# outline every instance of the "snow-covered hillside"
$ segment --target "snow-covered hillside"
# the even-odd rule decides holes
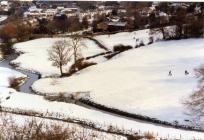
[[[21,111],[32,111],[42,113],[46,116],[50,117],[63,119],[67,120],[72,119],[81,120],[86,122],[90,122],[94,123],[96,127],[106,130],[110,127],[110,125],[131,134],[136,133],[140,133],[138,134],[142,135],[147,132],[150,132],[154,134],[158,139],[160,138],[179,139],[181,136],[183,140],[200,139],[204,138],[204,133],[200,132],[181,130],[178,129],[159,126],[157,125],[149,124],[145,122],[131,120],[117,116],[110,115],[102,112],[90,109],[73,104],[60,102],[52,102],[45,100],[42,96],[30,94],[21,93],[17,92],[14,92],[10,94],[10,99],[5,101],[1,103],[2,109],[7,108],[8,110]],[[23,100],[24,102],[21,101]]]
[[[58,40],[62,39],[64,38],[40,38],[42,39],[37,39],[25,42],[15,44],[14,47],[17,51],[18,52],[23,52],[16,60],[12,61],[12,63],[19,64],[19,67],[23,69],[34,71],[42,74],[42,76],[59,75],[60,73],[59,69],[56,67],[52,66],[52,62],[48,60],[48,51],[46,50],[50,49],[53,44]],[[85,57],[95,55],[95,54],[104,52],[104,50],[100,48],[92,41],[87,39],[83,39],[81,42],[82,46],[83,44],[87,47],[82,47],[82,56]],[[64,70],[67,71],[68,71],[70,65],[74,63],[72,62],[65,66],[64,65]],[[69,40],[69,38],[65,38],[68,40]]]
[[[101,35],[95,36],[95,40],[96,39],[102,44],[108,48],[108,49],[113,50],[113,47],[121,44],[124,45],[129,45],[133,47],[133,48],[141,45],[141,43],[145,45],[147,45],[147,44],[162,40],[163,39],[163,35],[161,29],[156,28],[154,29],[147,29],[130,32],[122,32],[114,34],[108,35]],[[176,36],[175,32],[176,30],[176,26],[168,26],[163,28],[165,36],[165,38],[175,37]]]
[[[142,30],[131,32],[123,32],[111,35],[103,35],[95,36],[95,40],[96,39],[105,46],[112,51],[114,46],[122,44],[123,45],[129,45],[133,47],[135,47],[141,43],[144,43],[144,45],[148,44],[151,40],[150,41],[151,33],[150,29],[144,29],[146,30]],[[163,37],[162,33],[160,32],[159,32],[153,36],[153,41],[161,40]]]
[[[51,117],[65,119],[69,118],[91,122],[96,123],[97,127],[107,130],[110,125],[115,126],[122,130],[126,131],[130,131],[131,134],[136,132],[142,135],[148,131],[154,134],[157,138],[163,137],[164,138],[179,138],[181,137],[186,140],[194,138],[201,139],[204,135],[203,133],[196,132],[192,131],[187,131],[170,128],[167,128],[135,121],[130,120],[110,115],[97,111],[78,106],[79,105],[64,103],[56,102],[52,102],[44,100],[42,96],[36,95],[17,92],[14,90],[7,87],[9,86],[8,81],[9,77],[20,77],[25,76],[15,71],[5,68],[0,67],[0,105],[3,110],[6,108],[15,111],[35,111],[46,114]],[[77,125],[73,124],[66,124],[77,129],[76,135],[80,135],[81,131],[85,132],[86,136],[94,139],[92,136],[87,136],[90,132],[93,134],[97,133],[96,140],[105,139],[125,139],[124,137],[98,132],[93,131],[95,130],[83,128]],[[19,115],[13,115],[14,121],[21,124],[31,118]],[[47,122],[49,120],[43,120],[43,122]],[[0,120],[0,126],[1,124],[1,118]]]
[[[190,95],[197,88],[197,80],[193,70],[203,64],[204,56],[204,47],[203,49],[204,39],[185,39],[187,40],[169,41],[165,41],[152,44],[148,46],[128,51],[121,54],[110,60],[88,68],[83,70],[77,74],[67,78],[54,79],[50,78],[42,79],[34,83],[33,88],[37,91],[44,93],[74,92],[83,91],[89,91],[92,100],[98,103],[132,113],[144,115],[166,121],[170,122],[179,121],[179,124],[189,124],[185,120],[191,119],[184,113],[185,111],[182,101]],[[172,72],[173,76],[168,76],[170,69]],[[186,69],[189,73],[189,75],[183,74]]]

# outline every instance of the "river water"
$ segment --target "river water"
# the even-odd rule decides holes
[[[10,66],[10,62],[18,57],[18,55],[17,54],[13,54],[8,56],[4,59],[4,60],[0,62],[0,67],[3,67],[13,69],[17,71],[22,73],[27,76],[27,78],[25,82],[20,86],[20,92],[29,93],[34,93],[31,88],[30,88],[33,83],[37,80],[38,80],[40,76],[38,74],[32,73],[28,71],[15,69],[15,67],[11,65]]]

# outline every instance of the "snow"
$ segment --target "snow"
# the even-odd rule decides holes
[[[159,15],[160,16],[166,16],[168,15],[164,12],[160,12]]]
[[[1,51],[1,47],[0,49],[0,62],[3,58],[3,55]]]
[[[113,50],[113,47],[116,45],[122,44],[125,45],[129,45],[133,47],[134,47],[140,43],[141,42],[143,42],[145,45],[149,43],[150,41],[150,37],[152,36],[154,41],[159,40],[163,38],[163,36],[161,32],[156,34],[153,37],[151,34],[150,29],[144,29],[146,30],[142,30],[131,32],[124,32],[118,33],[111,35],[101,35],[95,36],[95,40],[96,39],[105,46],[111,50]]]
[[[2,1],[1,0],[0,5],[8,5],[8,1]]]
[[[10,86],[9,83],[9,78],[13,78],[24,77],[26,76],[22,74],[14,70],[13,70],[6,68],[0,67],[0,103],[8,97],[9,92],[11,92],[12,90],[12,92],[16,90],[8,88]]]
[[[132,133],[139,132],[137,133],[142,134],[145,132],[150,131],[148,132],[153,132],[155,135],[158,134],[158,138],[162,137],[165,138],[174,138],[174,139],[182,137],[182,139],[186,140],[195,138],[196,139],[200,139],[204,138],[204,133],[192,131],[188,131],[171,128],[165,127],[163,127],[156,125],[130,120],[123,118],[114,116],[97,111],[89,109],[73,104],[58,102],[52,102],[44,100],[42,96],[21,93],[17,93],[13,92],[15,93],[10,94],[10,99],[5,101],[1,103],[2,109],[20,111],[31,111],[29,110],[35,111],[46,114],[50,117],[65,119],[72,118],[70,119],[80,120],[88,122],[93,122],[97,127],[102,129],[107,130],[110,125],[119,129],[126,130],[126,132]]]
[[[69,132],[73,132],[75,134],[73,134],[76,138],[79,137],[81,138],[82,137],[85,139],[98,140],[104,140],[108,139],[113,140],[126,140],[126,138],[121,136],[104,132],[102,132],[88,128],[82,126],[74,123],[67,123],[59,121],[51,120],[42,118],[25,116],[21,115],[18,115],[7,113],[8,114],[0,113],[0,123],[0,128],[3,127],[4,133],[10,125],[11,128],[12,126],[12,124],[7,125],[6,128],[3,126],[1,126],[2,125],[4,125],[6,119],[11,120],[13,121],[10,123],[15,123],[15,126],[21,126],[27,124],[32,121],[43,122],[43,126],[44,125],[51,127],[54,125],[61,126],[68,129]],[[8,133],[7,131],[6,133]],[[5,133],[4,135],[6,135]],[[10,132],[9,133],[10,135]]]
[[[68,78],[54,79],[56,81],[54,85],[52,78],[45,78],[38,81],[33,85],[33,89],[40,91],[49,93],[54,92],[67,91],[65,92],[86,91],[90,92],[91,99],[99,103],[118,108],[127,111],[155,117],[165,120],[171,121],[175,119],[179,120],[186,118],[182,113],[183,109],[179,101],[185,96],[188,96],[196,85],[197,79],[194,78],[193,69],[201,64],[204,56],[202,45],[204,41],[203,39],[189,39],[187,40],[161,42],[126,52],[123,53],[109,61],[104,61],[95,66],[87,68]],[[94,123],[99,127],[107,130],[109,125],[116,126],[120,129],[124,129],[127,131],[142,133],[149,131],[154,133],[157,137],[170,138],[176,139],[181,137],[186,140],[191,139],[204,139],[204,133],[192,131],[187,131],[150,124],[126,119],[83,107],[73,104],[58,102],[52,102],[45,100],[42,96],[22,93],[16,91],[8,88],[8,83],[6,79],[11,76],[22,76],[21,74],[11,70],[3,68],[1,68],[0,77],[3,75],[1,87],[0,91],[4,90],[0,96],[0,104],[3,109],[8,109],[16,111],[20,110],[25,111],[35,111],[63,119],[69,118]],[[49,42],[42,39],[35,42],[36,46],[25,47],[22,43],[17,49],[25,51],[20,57],[27,54],[27,59],[31,54],[34,55],[46,49],[38,46],[40,44],[45,47]],[[30,59],[33,64],[38,65],[37,62],[41,62],[44,58],[37,60]],[[184,73],[185,68],[189,71],[190,75],[184,77]],[[169,69],[171,69],[173,73],[172,77],[167,77]],[[48,70],[45,63],[42,64]],[[56,116],[56,114],[61,114],[61,116]],[[26,61],[26,58],[21,62]],[[10,97],[10,99],[5,98]]]
[[[7,19],[9,17],[6,15],[1,15],[0,18],[0,22],[1,22]]]
[[[9,78],[13,78],[24,77],[26,76],[16,71],[6,68],[0,67],[0,78],[1,76],[0,83],[0,87],[9,87]],[[1,94],[1,90],[0,92]]]
[[[52,66],[52,62],[48,60],[49,55],[47,50],[50,49],[54,42],[64,38],[40,38],[42,39],[37,39],[25,42],[15,44],[14,47],[15,48],[17,52],[21,52],[24,54],[21,54],[18,58],[11,62],[19,65],[19,68],[37,72],[42,74],[42,77],[55,75],[59,75],[60,73],[59,69],[56,67]],[[87,39],[83,39],[81,42],[81,44],[85,44],[86,47],[83,47],[82,52],[82,56],[85,57],[95,55],[95,54],[104,52],[104,50],[100,48],[92,41]],[[73,61],[66,66],[64,66],[64,70],[67,72],[71,64],[73,64]],[[68,40],[70,39],[68,38],[67,38]]]
[[[203,64],[204,54],[204,49],[202,45],[204,43],[204,39],[184,39],[186,40],[170,41],[164,41],[128,51],[121,54],[108,61],[103,62],[83,70],[72,76],[67,78],[54,79],[50,78],[41,79],[35,82],[32,87],[35,91],[43,93],[76,92],[90,92],[90,99],[95,102],[111,107],[119,109],[127,112],[144,115],[173,123],[176,119],[181,124],[192,125],[184,120],[192,119],[185,114],[185,109],[182,103],[196,88],[198,79],[196,77],[193,70]],[[190,74],[185,76],[184,72],[186,69]],[[171,69],[173,76],[167,76]],[[55,84],[53,84],[53,80],[56,80]]]

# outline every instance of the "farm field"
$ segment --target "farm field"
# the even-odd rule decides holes
[[[186,109],[182,103],[197,87],[198,78],[196,77],[194,69],[201,66],[204,55],[202,45],[203,39],[189,39],[174,41],[161,41],[142,47],[129,50],[121,53],[109,60],[102,56],[96,57],[90,60],[97,63],[97,65],[91,66],[74,74],[69,77],[59,78],[50,78],[46,76],[54,76],[59,74],[59,70],[51,65],[48,59],[47,51],[57,39],[45,38],[34,40],[26,42],[15,44],[14,47],[18,52],[21,52],[20,56],[11,62],[18,65],[17,69],[26,70],[42,74],[42,78],[34,82],[32,89],[39,94],[56,95],[64,92],[69,94],[73,94],[108,107],[118,109],[130,113],[146,116],[171,123],[177,122],[180,125],[194,126],[190,121],[192,118],[186,114]],[[9,88],[9,77],[23,77],[25,76],[12,70],[2,68],[1,71],[6,73],[1,85],[2,93],[0,96],[1,100],[1,105],[4,110],[10,111],[27,112],[31,111],[44,114],[45,116],[49,112],[50,117],[56,118],[77,120],[94,123],[96,127],[107,131],[110,126],[117,126],[117,128],[126,132],[143,134],[150,131],[158,137],[167,138],[165,137],[178,138],[182,137],[186,139],[195,138],[199,139],[203,137],[203,132],[188,131],[160,126],[143,122],[139,122],[111,115],[71,103],[64,103],[56,101],[52,102],[45,100],[42,96],[22,93]],[[106,51],[97,46],[92,40],[86,40],[88,47],[81,51],[85,57],[101,53]],[[42,43],[38,49],[39,40]],[[190,73],[185,75],[185,69]],[[173,76],[168,76],[170,70]],[[77,93],[89,93],[87,94],[78,94]],[[39,59],[35,59],[37,55]],[[69,68],[70,65],[65,68]]]

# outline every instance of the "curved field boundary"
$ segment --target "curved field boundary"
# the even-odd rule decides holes
[[[141,121],[148,122],[153,124],[158,125],[180,129],[194,131],[200,132],[204,132],[204,130],[199,129],[199,128],[183,125],[175,125],[171,123],[164,121],[159,120],[155,118],[152,118],[150,117],[137,114],[130,113],[114,108],[108,107],[104,105],[97,103],[94,102],[90,100],[85,99],[81,99],[80,98],[79,103],[75,103],[78,105],[90,107],[93,109],[94,107],[97,110],[116,115],[124,117],[131,119],[139,120]]]

